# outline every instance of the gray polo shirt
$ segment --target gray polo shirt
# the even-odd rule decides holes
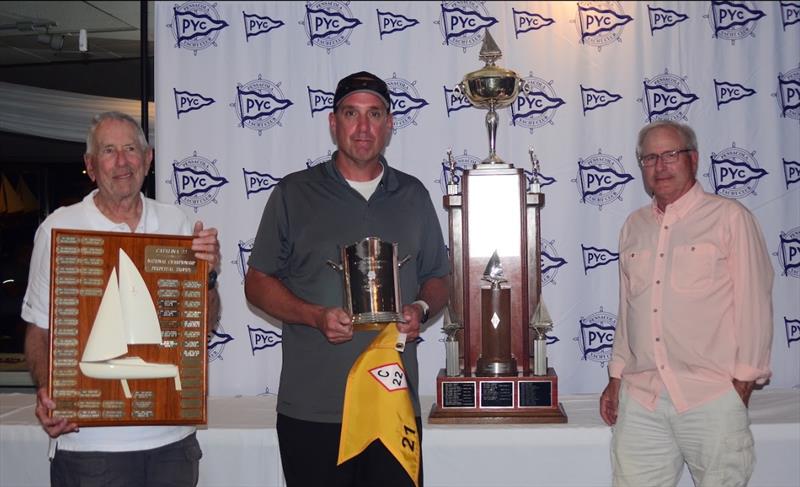
[[[274,189],[265,207],[249,262],[250,267],[279,279],[296,295],[306,301],[328,307],[343,305],[342,275],[325,263],[329,260],[340,263],[340,248],[370,236],[398,244],[398,258],[412,257],[399,271],[400,292],[404,305],[414,301],[421,285],[429,278],[446,276],[449,271],[448,258],[437,216],[427,190],[418,179],[388,166],[383,157],[384,174],[377,188],[368,201],[349,185],[335,167],[335,152],[330,161],[286,176]],[[303,420],[322,422],[340,422],[347,376],[353,363],[378,332],[356,332],[352,341],[334,346],[315,328],[304,325],[285,323],[282,336],[283,360],[277,410],[282,414]],[[409,343],[402,355],[416,414],[420,415],[418,396],[418,369],[415,343]]]

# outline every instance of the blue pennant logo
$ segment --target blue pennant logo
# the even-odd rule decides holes
[[[606,265],[619,260],[619,254],[606,249],[589,246],[581,245],[583,259],[583,263],[585,275],[588,275],[588,271],[595,268]]]
[[[714,0],[711,4],[710,20],[712,23],[715,37],[733,41],[744,38],[750,35],[755,27],[755,22],[765,16],[764,12],[756,9],[752,9],[740,2],[735,2]]]
[[[786,184],[787,190],[790,185],[800,182],[800,162],[796,161],[787,160],[784,158],[782,158],[784,173]]]
[[[589,111],[606,106],[622,99],[621,95],[608,92],[609,91],[589,87],[585,88],[581,85],[580,86],[584,117],[587,111]]]
[[[482,30],[498,23],[497,19],[488,15],[482,15],[471,5],[477,2],[441,2],[441,14],[440,27],[442,28],[446,45],[455,45],[459,47],[468,48],[482,40]]]
[[[198,110],[215,102],[214,98],[205,97],[200,94],[187,91],[180,91],[174,88],[173,89],[176,107],[176,114],[178,119],[181,115],[191,111]]]
[[[386,35],[402,31],[419,24],[417,19],[410,18],[403,15],[390,12],[381,12],[380,10],[376,10],[378,18],[379,36],[382,40],[384,35]]]
[[[555,23],[555,21],[551,18],[544,17],[536,13],[516,9],[512,8],[513,19],[514,23],[515,36],[518,40],[520,34],[544,28]]]
[[[789,26],[800,22],[800,2],[790,1],[780,1],[781,11],[781,18],[784,32],[788,26]]]
[[[756,94],[756,91],[739,84],[722,81],[718,81],[714,78],[715,93],[716,97],[717,109],[719,109],[721,105],[742,99]]]
[[[800,341],[800,320],[795,319],[791,319],[784,317],[785,328],[786,332],[787,342],[787,347],[791,346],[791,343]]]
[[[250,38],[258,35],[265,34],[284,25],[284,21],[272,19],[268,16],[262,16],[255,14],[249,14],[242,11],[245,28],[246,41],[249,42]]]
[[[362,23],[359,19],[355,18],[345,2],[333,1],[321,1],[319,2],[310,2],[305,6],[306,14],[303,23],[309,39],[309,45],[315,45],[326,49],[329,54],[333,49],[347,43],[353,29]]]
[[[596,46],[600,49],[603,46],[618,40],[623,26],[634,20],[631,16],[608,9],[602,9],[592,6],[578,5],[578,19],[581,37],[581,43]]]
[[[261,173],[254,171],[248,171],[242,168],[245,182],[246,197],[248,200],[251,194],[252,194],[271,189],[279,183],[282,178],[276,178],[266,173]]]
[[[168,24],[177,42],[175,47],[193,50],[195,56],[199,50],[216,45],[216,40],[221,30],[229,26],[226,21],[219,19],[219,15],[215,8],[215,4],[210,4],[206,2],[187,2],[181,6],[173,8],[173,16],[172,23]]]
[[[248,325],[248,329],[250,340],[252,354],[255,355],[256,350],[260,350],[273,347],[281,343],[283,338],[280,334],[270,330],[266,330]]]
[[[648,6],[647,5],[648,10],[651,34],[652,36],[654,31],[674,26],[690,18],[686,15],[672,10]]]
[[[645,80],[644,85],[644,100],[649,122],[661,119],[671,119],[669,115],[678,113],[682,119],[683,109],[695,101],[699,99],[696,95],[687,91],[683,91],[677,87],[671,87],[667,84],[653,83],[649,83]],[[672,75],[663,75],[666,76],[674,76]]]
[[[334,93],[322,90],[313,89],[307,85],[307,88],[312,119],[315,113],[322,112],[326,110],[333,110],[333,105]]]

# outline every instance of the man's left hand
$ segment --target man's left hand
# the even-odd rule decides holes
[[[423,311],[420,305],[412,304],[403,306],[402,313],[405,323],[397,323],[397,328],[400,333],[406,333],[406,341],[409,342],[416,340],[419,336],[420,330],[420,321],[423,315]]]
[[[194,225],[194,229],[193,234],[195,238],[192,241],[192,248],[197,258],[205,260],[209,262],[209,269],[213,269],[221,261],[220,248],[217,236],[218,232],[216,228],[212,228],[204,229],[202,221],[197,221]]]
[[[742,401],[746,407],[749,407],[749,401],[752,391],[754,387],[755,383],[754,381],[740,381],[734,378],[732,381],[732,383],[736,391],[739,395]]]

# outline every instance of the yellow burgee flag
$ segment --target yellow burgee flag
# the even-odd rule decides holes
[[[349,373],[345,394],[338,460],[339,465],[361,453],[374,439],[379,439],[401,464],[416,486],[418,481],[420,458],[420,444],[414,411],[400,354],[395,348],[399,333],[395,324],[389,323],[355,362]]]

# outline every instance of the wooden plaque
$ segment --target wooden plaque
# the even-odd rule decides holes
[[[191,246],[192,236],[163,235],[52,229],[50,285],[50,348],[49,395],[57,403],[53,416],[65,417],[81,426],[205,424],[207,420],[207,262],[195,258]]]

